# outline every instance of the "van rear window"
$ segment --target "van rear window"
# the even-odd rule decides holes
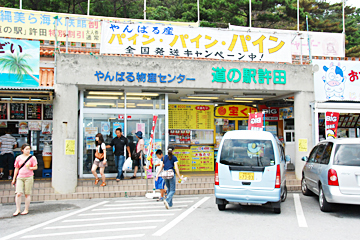
[[[360,144],[338,144],[335,151],[334,165],[338,165],[355,166],[360,166]]]
[[[228,139],[224,141],[221,151],[220,163],[225,165],[246,166],[271,166],[275,165],[274,151],[272,141],[268,140],[258,140],[236,139]]]

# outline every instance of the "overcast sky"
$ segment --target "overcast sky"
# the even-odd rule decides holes
[[[345,2],[346,6],[350,6],[360,8],[360,0],[346,0]],[[342,2],[342,0],[326,0],[326,1],[331,3]]]

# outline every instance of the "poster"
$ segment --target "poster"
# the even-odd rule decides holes
[[[325,129],[326,139],[333,139],[337,138],[337,133],[339,118],[340,114],[337,112],[326,112],[325,115]]]
[[[140,133],[141,131],[144,137],[145,135],[145,123],[136,123],[136,132],[140,131]]]
[[[280,120],[289,119],[293,119],[294,117],[294,111],[293,107],[283,107],[285,108],[280,108],[279,111],[279,118]]]
[[[7,119],[7,103],[0,103],[0,119]]]
[[[10,103],[10,119],[13,120],[25,120],[25,104],[23,103]]]
[[[307,152],[308,150],[308,146],[307,146],[308,144],[308,140],[306,139],[299,139],[298,151],[301,152]]]
[[[52,134],[52,122],[50,121],[43,121],[42,124],[42,134]]]
[[[315,101],[328,101],[332,100],[351,101],[360,101],[360,61],[346,61],[324,60],[313,60],[312,63],[316,71],[314,71],[314,85]]]
[[[29,122],[28,123],[30,132],[31,131],[40,131],[42,130],[41,127],[42,122],[40,121],[31,121]]]
[[[101,134],[105,137],[106,135],[110,135],[110,122],[101,122]]]
[[[258,110],[255,108],[243,105],[223,105],[215,108],[215,117],[230,118],[241,118],[248,119],[248,114],[251,113],[255,112]]]
[[[192,171],[192,162],[191,149],[175,149],[173,152],[173,154],[177,157],[178,161],[179,171],[182,172],[187,172]]]
[[[211,105],[196,105],[174,104],[169,104],[169,129],[213,129],[214,119],[214,107]]]
[[[212,146],[193,146],[192,145],[191,150],[192,171],[214,171],[214,147]]]
[[[75,140],[66,139],[65,142],[65,155],[75,155]]]
[[[97,127],[85,127],[85,136],[93,136],[91,135],[95,136],[98,132],[99,134],[98,129]]]
[[[95,140],[95,135],[93,136],[86,136],[86,149],[96,149]]]
[[[100,20],[116,22],[130,22],[166,24],[190,26],[198,26],[198,23],[184,22],[171,22],[136,19],[116,18],[81,15],[49,12],[26,10],[0,7],[1,14],[2,30],[1,35],[10,38],[19,38],[45,40],[55,41],[55,22],[54,17],[58,16],[57,33],[57,41],[66,41],[66,29],[68,24],[68,40],[71,42],[77,42],[100,43],[101,24]],[[67,25],[66,18],[69,18]]]
[[[43,105],[44,111],[43,120],[53,120],[53,105],[51,104],[45,104]]]
[[[263,122],[263,114],[259,112],[255,112],[257,113],[250,113],[249,116],[248,126],[248,130],[261,131],[265,130],[263,128],[264,125]]]
[[[276,136],[277,136],[277,126],[275,125],[267,125],[269,126],[265,126],[265,130],[269,132],[270,132]]]
[[[0,86],[3,87],[39,87],[39,74],[40,52],[40,41],[35,41],[21,40],[0,38],[0,44],[1,48],[0,53],[0,69],[1,67],[0,78],[1,79]],[[3,23],[1,27],[5,30]],[[3,35],[2,31],[0,35]]]
[[[279,119],[279,108],[277,107],[266,107],[266,105],[260,105],[260,112],[261,110],[264,115],[265,113],[265,121],[270,122],[277,122]]]
[[[264,33],[245,32],[226,30],[220,30],[213,28],[194,28],[164,25],[132,24],[114,23],[102,22],[100,54],[134,54],[184,57],[217,59],[224,60],[259,61],[292,62],[291,49],[291,34]]]
[[[5,121],[0,121],[0,128],[7,128],[7,122]]]
[[[121,128],[124,135],[125,135],[124,132],[124,123],[122,122],[113,122],[113,137],[117,136],[116,134],[116,130],[117,128]]]
[[[19,134],[28,134],[29,132],[28,123],[26,122],[19,122],[19,126],[18,130]]]
[[[42,111],[42,105],[40,104],[32,104],[28,103],[27,106],[27,119],[30,120],[41,120]]]

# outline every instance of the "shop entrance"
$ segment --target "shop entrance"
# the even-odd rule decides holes
[[[295,130],[284,130],[285,142],[285,154],[290,156],[292,158],[290,159],[295,159]]]

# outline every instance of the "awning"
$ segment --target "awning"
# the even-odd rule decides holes
[[[20,88],[16,89],[14,88],[0,88],[0,103],[52,103],[54,96],[54,90],[52,89],[32,89]]]

